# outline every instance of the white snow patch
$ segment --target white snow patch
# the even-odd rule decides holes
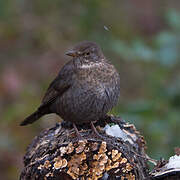
[[[120,125],[116,125],[110,126],[107,124],[104,128],[104,129],[106,133],[106,134],[110,135],[114,137],[118,137],[121,138],[125,141],[127,141],[128,138],[126,133],[121,130],[119,126]]]
[[[167,169],[176,168],[180,168],[180,154],[179,156],[177,155],[173,156],[172,155],[169,159],[169,162],[165,165]]]

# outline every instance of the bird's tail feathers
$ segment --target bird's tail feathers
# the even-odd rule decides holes
[[[46,114],[47,113],[45,113],[41,111],[38,110],[36,111],[30,115],[23,121],[20,123],[20,126],[24,126],[32,123],[37,120],[41,117]]]

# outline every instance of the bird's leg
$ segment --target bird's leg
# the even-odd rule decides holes
[[[101,138],[103,137],[99,134],[92,121],[90,122],[91,126],[92,130],[93,130],[93,134],[99,138]]]
[[[80,134],[75,124],[76,123],[73,123],[73,127],[79,140],[82,140],[83,138]]]

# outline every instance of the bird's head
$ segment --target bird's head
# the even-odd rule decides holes
[[[68,51],[66,54],[66,55],[74,57],[81,57],[85,59],[97,60],[101,58],[102,56],[103,58],[103,54],[100,48],[96,43],[92,42],[84,41],[85,42],[81,42],[76,45],[75,45],[73,49]]]

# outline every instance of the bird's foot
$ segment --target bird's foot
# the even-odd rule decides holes
[[[92,121],[91,120],[91,124],[92,134],[91,135],[99,139],[104,139],[104,137],[99,134],[97,130]]]
[[[84,140],[84,139],[79,132],[75,124],[76,123],[73,123],[73,127],[76,133],[78,140]]]

